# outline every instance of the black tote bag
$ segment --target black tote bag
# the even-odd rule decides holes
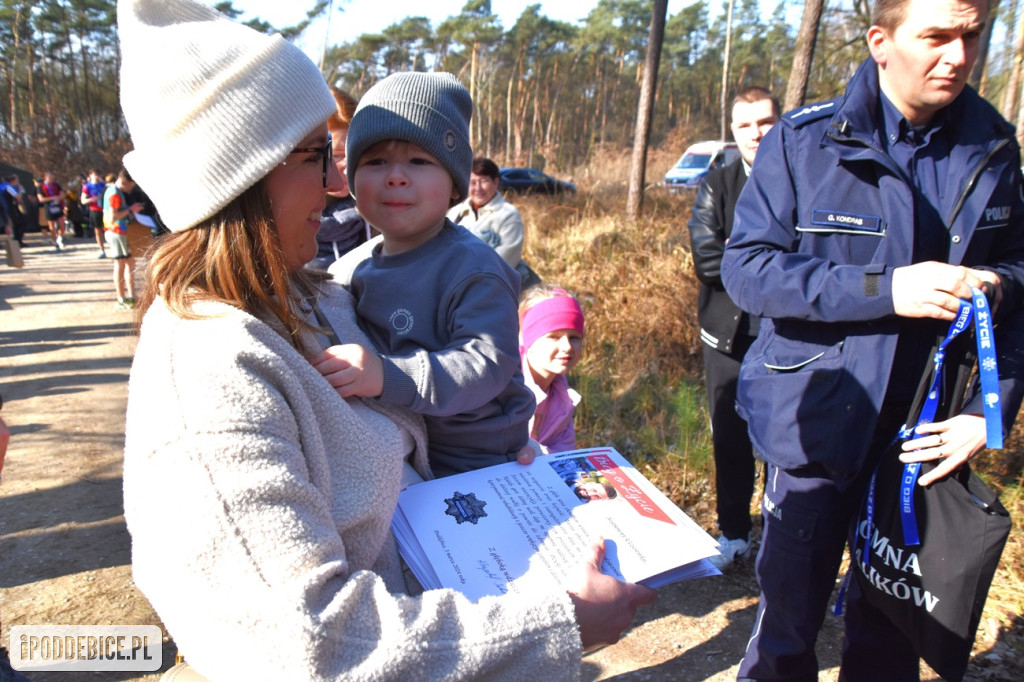
[[[851,568],[868,603],[882,611],[912,644],[915,652],[944,679],[954,682],[964,679],[989,586],[1010,533],[1011,517],[994,492],[966,465],[949,476],[926,487],[913,483],[912,492],[921,544],[913,546],[905,543],[900,506],[903,465],[899,460],[902,438],[890,445],[876,471],[869,523],[866,500],[856,524]],[[976,362],[972,334],[963,334],[947,347],[935,422],[961,412]],[[936,365],[930,363],[906,420],[908,425],[917,423],[932,383]],[[936,465],[928,461],[922,465],[922,474],[931,471]]]
[[[875,476],[872,521],[868,521],[868,504],[863,507],[854,529],[852,569],[867,602],[885,614],[909,639],[918,655],[946,680],[957,682],[964,677],[985,600],[1011,527],[1010,516],[996,494],[967,466],[926,488],[916,484],[912,485],[920,544],[915,546],[905,543],[901,512],[901,485],[905,466],[898,459],[904,440],[897,440],[884,454]],[[960,412],[976,362],[972,335],[964,333],[947,348],[935,422]],[[935,363],[929,363],[906,424],[916,424],[935,372]],[[927,462],[922,464],[921,474],[936,468],[935,463]]]
[[[900,512],[900,482],[903,472],[898,446],[892,447],[879,468],[872,538],[865,538],[866,519],[858,521],[858,543],[853,570],[867,602],[882,611],[913,643],[916,653],[946,680],[957,681],[963,679],[986,597],[1011,527],[1009,515],[994,493],[965,465],[954,475],[927,487],[913,486],[921,545],[908,547],[903,540]],[[866,546],[871,560],[865,568],[861,555]],[[923,465],[923,473],[935,467],[931,464]]]

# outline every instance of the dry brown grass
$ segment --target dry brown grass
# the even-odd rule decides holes
[[[685,145],[651,153],[647,174],[648,187],[642,218],[634,222],[624,218],[630,157],[625,153],[603,153],[600,162],[559,176],[571,176],[581,191],[576,197],[512,199],[525,215],[527,240],[524,257],[546,281],[558,283],[578,294],[587,317],[586,353],[571,381],[585,397],[576,418],[580,445],[614,444],[678,503],[710,529],[714,525],[710,453],[701,377],[700,344],[695,312],[697,292],[686,226],[694,195],[671,194],[655,186]],[[979,644],[1000,642],[1024,661],[1024,532],[1013,530],[992,588],[979,634]],[[1019,420],[1004,450],[979,456],[975,468],[998,490],[1012,516],[1024,519],[1024,427]]]

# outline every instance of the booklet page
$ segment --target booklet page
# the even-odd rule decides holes
[[[620,579],[657,587],[679,580],[719,573],[706,559],[717,552],[715,541],[612,448],[595,448],[539,457],[528,467],[514,462],[413,485],[401,492],[393,526],[402,556],[425,588],[450,587],[472,598],[561,588],[581,570],[587,550],[602,537],[606,542],[606,559],[601,570]]]

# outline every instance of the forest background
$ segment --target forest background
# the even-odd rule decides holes
[[[395,71],[437,69],[457,73],[475,97],[474,148],[504,165],[523,165],[572,176],[601,160],[601,155],[632,146],[654,7],[660,3],[647,0],[599,0],[587,16],[574,24],[547,18],[536,4],[527,7],[511,27],[503,27],[489,0],[468,0],[460,13],[433,25],[424,17],[401,17],[378,34],[348,36],[338,29],[338,43],[326,40],[320,66],[328,80],[359,96],[380,79]],[[793,17],[821,8],[810,39],[812,58],[798,67],[807,87],[791,105],[837,96],[866,54],[863,37],[869,22],[870,4],[867,0],[782,0],[766,15],[759,0],[696,1],[667,18],[655,77],[649,146],[681,153],[689,141],[722,137],[722,97],[745,85],[765,85],[782,97],[791,78],[798,39]],[[67,178],[91,166],[113,169],[131,145],[119,106],[117,37],[114,0],[0,0],[0,143],[5,161],[39,175],[48,168]],[[1015,124],[1020,113],[1024,26],[1019,0],[990,0],[995,10],[972,83]],[[258,29],[296,39],[320,16],[336,17],[334,25],[343,28],[343,1],[315,0],[302,23],[276,28],[257,18],[246,22]],[[228,1],[215,6],[232,17],[242,14]],[[660,166],[647,175],[655,182],[666,169]],[[729,59],[728,75],[723,78],[726,53]]]
[[[870,5],[866,0],[782,0],[766,15],[757,0],[697,1],[665,19],[659,66],[651,72],[647,57],[658,0],[602,0],[576,25],[548,19],[536,4],[527,8],[510,28],[502,27],[488,0],[469,0],[461,12],[433,26],[425,17],[402,17],[378,34],[356,36],[324,48],[321,67],[326,79],[358,96],[392,71],[437,69],[455,72],[471,90],[476,106],[472,135],[476,150],[503,165],[531,166],[574,181],[580,190],[574,197],[515,199],[527,223],[526,258],[545,279],[573,289],[583,302],[589,324],[586,356],[570,379],[584,397],[577,421],[581,445],[613,444],[710,530],[713,526],[713,486],[695,310],[696,287],[685,226],[693,195],[668,193],[657,184],[689,142],[722,137],[723,97],[746,85],[766,85],[782,98],[795,80],[805,80],[795,105],[837,96],[864,57]],[[114,171],[131,144],[119,106],[115,0],[0,0],[0,160],[37,175],[53,169],[62,183],[90,168]],[[992,0],[992,18],[971,83],[1020,129],[1024,49],[1024,1]],[[1024,669],[1024,531],[1013,531],[987,604],[984,639],[1004,641],[1015,651],[1014,671]],[[1024,443],[1019,422],[1003,451],[981,454],[976,465],[1018,519],[1024,518]],[[645,74],[653,83],[649,134],[643,135],[646,202],[638,215],[625,210]],[[317,1],[301,24],[277,28],[255,18],[247,24],[294,40],[318,17],[337,11],[332,2]],[[821,12],[800,31],[786,19]],[[236,18],[240,14],[228,1],[216,8]],[[799,63],[801,47],[812,57]]]

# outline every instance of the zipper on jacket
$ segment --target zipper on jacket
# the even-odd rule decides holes
[[[978,178],[994,155],[1009,143],[1008,138],[1002,138],[986,155],[978,166],[972,172],[964,188],[959,196],[946,226],[948,232],[966,201],[967,196],[973,188]]]

